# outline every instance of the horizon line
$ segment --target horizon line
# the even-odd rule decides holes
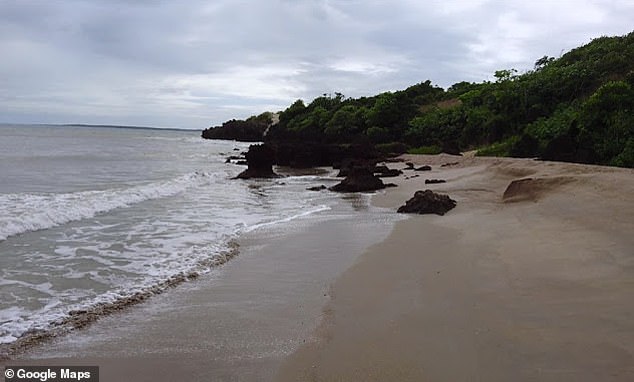
[[[157,127],[147,126],[127,125],[105,124],[97,124],[75,123],[20,123],[4,122],[0,122],[0,125],[17,125],[32,126],[73,127],[85,127],[108,128],[123,128],[134,129],[157,130],[165,130],[188,131],[201,131],[205,129],[180,128],[176,127]]]

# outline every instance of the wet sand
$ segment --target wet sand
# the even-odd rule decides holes
[[[374,198],[378,205],[395,208],[419,189],[429,188],[447,194],[459,202],[457,207],[444,216],[414,216],[398,224],[388,239],[372,247],[332,285],[332,297],[325,309],[326,315],[317,332],[321,341],[303,346],[287,360],[276,378],[285,381],[634,381],[634,217],[634,170],[510,159],[411,156],[404,159],[421,164],[432,164],[433,172],[404,172],[408,177],[418,173],[420,177],[396,180],[400,187]],[[424,178],[446,178],[445,184],[424,185]],[[531,177],[512,189],[503,196],[510,181]],[[459,162],[442,168],[440,164]]]
[[[306,341],[313,341],[315,329],[321,320],[331,283],[371,245],[387,237],[393,225],[394,215],[367,211],[367,203],[352,194],[341,201],[340,209],[296,220],[287,225],[273,226],[246,234],[239,238],[239,255],[220,268],[193,281],[187,282],[118,313],[107,316],[87,327],[41,345],[2,364],[63,365],[100,365],[100,381],[253,381],[272,380],[283,360]]]

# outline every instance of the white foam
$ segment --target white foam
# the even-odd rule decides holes
[[[25,232],[53,227],[77,220],[86,220],[32,239],[38,246],[31,251],[27,248],[16,250],[16,261],[8,272],[0,272],[0,283],[15,290],[16,303],[29,296],[35,296],[41,300],[15,310],[10,304],[0,305],[0,343],[10,343],[30,330],[49,329],[68,317],[68,311],[87,309],[97,304],[110,303],[138,292],[150,291],[163,281],[180,274],[206,273],[222,262],[231,240],[241,233],[285,223],[327,210],[339,196],[329,193],[308,193],[304,190],[316,182],[335,182],[328,177],[316,176],[287,177],[280,181],[227,182],[226,178],[236,170],[223,165],[211,174],[191,173],[174,179],[129,188],[57,194],[0,195],[0,239]],[[15,269],[36,274],[48,274],[53,286],[38,278],[33,279],[15,273]],[[163,199],[159,208],[154,204],[133,206],[144,201],[177,194],[178,198]],[[112,209],[130,207],[126,214],[105,214]],[[99,219],[88,219],[102,213]]]
[[[331,209],[330,207],[325,205],[321,205],[309,210],[303,211],[294,215],[270,221],[252,225],[244,227],[242,231],[245,232],[250,232],[256,229],[277,224],[289,222],[296,219]]]
[[[0,241],[12,236],[31,231],[46,229],[87,218],[91,218],[99,214],[145,201],[165,197],[176,195],[192,187],[198,186],[212,182],[215,174],[209,174],[201,172],[194,172],[166,181],[126,188],[98,191],[86,191],[70,193],[32,194],[6,194],[0,195]]]

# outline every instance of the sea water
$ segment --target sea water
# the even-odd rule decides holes
[[[0,344],[10,344],[25,334],[40,330],[48,330],[66,319],[71,312],[113,302],[162,285],[174,276],[207,273],[240,233],[267,225],[280,224],[304,216],[329,209],[337,196],[327,192],[307,192],[306,187],[322,184],[331,185],[337,181],[330,175],[292,176],[270,180],[231,180],[245,167],[225,162],[226,157],[247,150],[249,144],[235,142],[204,140],[197,131],[186,131],[103,127],[27,125],[0,125]]]

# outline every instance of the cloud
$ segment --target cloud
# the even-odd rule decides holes
[[[399,89],[428,79],[445,87],[462,80],[479,81],[490,79],[495,70],[508,68],[527,69],[542,55],[556,56],[597,36],[629,33],[634,4],[627,0],[618,1],[570,0],[532,2],[481,0],[384,1],[376,0],[310,0],[214,1],[190,0],[185,3],[166,1],[59,0],[55,1],[0,2],[0,101],[0,122],[101,123],[202,128],[235,117],[244,117],[267,110],[281,110],[298,97],[308,101],[324,93],[341,92],[348,96],[358,96]]]

